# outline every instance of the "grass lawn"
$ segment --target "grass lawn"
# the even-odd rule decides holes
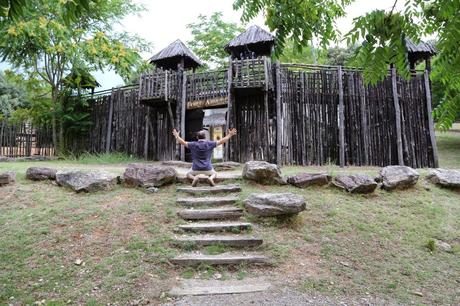
[[[147,194],[140,190],[117,187],[114,191],[89,194],[77,194],[56,186],[50,182],[32,182],[25,180],[25,170],[31,166],[45,165],[62,169],[103,169],[121,174],[127,161],[122,157],[110,156],[96,160],[89,158],[79,161],[28,162],[0,163],[0,171],[17,170],[17,184],[0,188],[0,304],[22,305],[37,302],[52,305],[78,304],[97,305],[112,303],[123,305],[136,301],[159,303],[166,298],[160,296],[180,277],[210,278],[218,271],[224,279],[243,279],[247,277],[265,277],[275,284],[285,285],[303,292],[331,296],[378,297],[391,302],[407,304],[460,304],[460,192],[443,189],[424,183],[425,170],[421,170],[422,178],[414,189],[403,191],[387,192],[380,190],[371,195],[350,195],[330,187],[299,189],[292,187],[270,187],[241,182],[243,189],[241,200],[253,192],[289,191],[304,195],[309,209],[292,220],[262,219],[246,218],[255,224],[254,233],[263,237],[266,243],[257,250],[271,256],[276,263],[269,267],[241,267],[221,268],[201,267],[194,269],[173,267],[167,259],[180,251],[171,244],[173,229],[177,223],[174,186],[165,187],[155,194]],[[460,169],[460,124],[451,131],[437,136],[441,167]],[[284,167],[282,173],[287,174],[301,171],[354,172],[377,173],[378,168],[341,168],[331,167]],[[453,247],[452,253],[438,249],[430,250],[428,246],[433,239],[445,241]],[[225,251],[221,246],[207,248],[205,252],[213,254]]]

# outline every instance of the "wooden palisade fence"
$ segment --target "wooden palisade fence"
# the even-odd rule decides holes
[[[251,160],[264,160],[282,165],[322,165],[330,163],[342,166],[351,165],[371,165],[380,166],[398,164],[416,167],[437,167],[437,153],[431,111],[431,92],[428,72],[413,74],[408,81],[397,75],[395,70],[389,70],[387,77],[376,85],[365,84],[361,70],[343,67],[272,63],[266,56],[253,59],[230,60],[228,69],[196,73],[179,69],[175,71],[155,69],[141,76],[139,85],[116,88],[99,94],[87,96],[92,107],[92,124],[85,150],[93,153],[119,152],[155,160],[185,159],[185,153],[176,143],[170,131],[174,127],[186,135],[187,114],[194,109],[227,107],[227,127],[236,127],[240,132],[225,148],[224,158],[240,162]],[[12,147],[11,136],[2,136],[3,149],[5,143]],[[28,148],[22,150],[20,154],[32,154]]]

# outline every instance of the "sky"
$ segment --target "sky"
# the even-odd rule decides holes
[[[187,28],[187,24],[193,23],[200,14],[205,15],[210,15],[215,12],[223,12],[223,20],[240,23],[241,12],[234,11],[232,5],[234,0],[169,0],[165,1],[153,0],[134,0],[138,3],[143,4],[146,10],[137,16],[129,16],[113,27],[138,35],[150,43],[152,51],[151,54],[141,54],[146,59],[147,59],[165,47],[176,39],[180,39],[185,42],[191,39],[190,29]],[[338,29],[344,34],[351,29],[353,18],[362,15],[375,9],[389,9],[393,6],[394,0],[356,0],[352,5],[346,8],[348,15],[344,18],[339,19],[337,22]],[[123,84],[123,80],[112,71],[94,72],[95,77],[102,86],[98,90],[108,89]],[[264,17],[260,15],[249,23],[248,26],[255,24],[261,26],[266,29],[264,25]],[[0,70],[6,68],[6,65],[0,63]],[[402,9],[403,4],[401,0],[397,8]]]

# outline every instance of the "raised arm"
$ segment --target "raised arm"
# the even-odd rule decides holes
[[[173,129],[173,132],[172,132],[177,141],[182,145],[185,145],[183,146],[188,147],[188,143],[183,139],[179,136],[179,134],[176,129]]]
[[[222,140],[217,141],[217,145],[221,145],[227,142],[234,136],[237,134],[237,130],[235,128],[227,130],[227,135],[221,139]]]

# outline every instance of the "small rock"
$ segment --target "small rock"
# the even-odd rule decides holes
[[[417,291],[413,291],[412,293],[417,296],[422,297],[424,296],[422,292]]]
[[[310,186],[316,185],[317,186],[328,185],[332,177],[324,173],[313,173],[315,174],[307,173],[301,173],[303,174],[299,174],[292,176],[288,177],[287,181],[288,183],[300,188],[304,188]]]
[[[454,170],[450,170],[438,168],[436,169],[430,169],[428,176],[427,174],[427,179],[434,183],[443,187],[455,189],[459,189],[460,187],[460,171]]]
[[[83,261],[80,259],[76,259],[74,263],[74,264],[78,266],[82,265]]]
[[[345,190],[352,193],[361,193],[365,194],[367,193],[371,193],[377,188],[377,183],[370,177],[368,175],[360,174],[353,175],[339,174],[334,178],[332,182],[335,186]]]
[[[148,187],[146,190],[147,193],[155,193],[159,192],[159,188],[155,187],[151,186],[153,187]]]
[[[278,165],[269,163],[264,161],[250,161],[245,163],[243,170],[242,176],[244,179],[254,181],[259,183],[268,185],[273,184],[286,184],[285,180],[281,176],[281,171]]]
[[[213,166],[214,170],[218,171],[222,171],[233,170],[237,168],[241,167],[241,164],[236,162],[228,161],[224,162],[213,163]]]
[[[217,279],[221,279],[222,278],[222,274],[218,272],[214,274],[214,278]]]
[[[385,167],[380,170],[379,176],[382,182],[382,188],[386,190],[405,189],[409,188],[413,186],[417,183],[419,177],[419,173],[413,169],[409,167],[405,166],[399,166],[389,166]]]
[[[292,193],[266,193],[264,194],[253,194],[248,197],[244,202],[245,207],[248,212],[256,216],[265,217],[269,216],[290,215],[297,214],[306,209],[306,203],[303,197]]]
[[[16,175],[14,171],[5,171],[7,172],[0,173],[0,186],[7,185],[12,183],[15,182],[16,178]]]
[[[55,169],[44,167],[31,167],[27,169],[26,174],[26,178],[32,180],[37,180],[35,181],[42,180],[55,180],[56,176],[57,170]]]
[[[436,248],[442,251],[447,252],[452,252],[452,248],[450,244],[441,240],[435,240],[435,244]]]
[[[350,267],[350,264],[347,262],[345,262],[341,261],[340,264],[346,267]]]

